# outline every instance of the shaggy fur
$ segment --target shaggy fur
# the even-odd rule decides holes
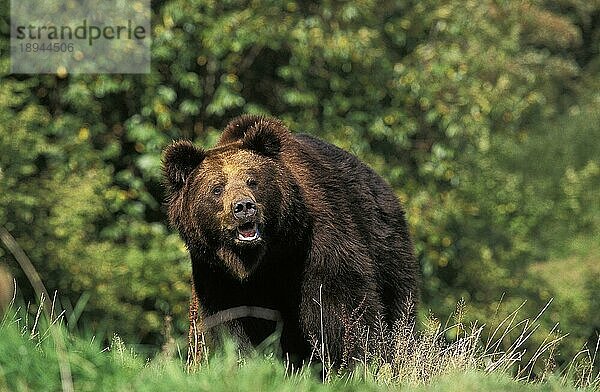
[[[321,337],[321,311],[323,316],[323,330],[329,356],[333,363],[339,363],[344,355],[353,355],[343,344],[349,320],[353,318],[363,326],[374,327],[381,317],[387,325],[405,316],[417,297],[418,266],[414,258],[403,210],[392,190],[378,175],[352,155],[328,143],[304,134],[293,134],[278,120],[255,116],[242,116],[229,123],[215,148],[205,151],[186,141],[175,142],[164,150],[164,169],[169,194],[168,201],[169,220],[178,230],[191,255],[194,287],[199,306],[197,318],[200,325],[203,318],[225,309],[241,306],[257,306],[280,311],[283,322],[281,346],[283,352],[298,360],[306,359],[311,353],[311,340]],[[255,346],[273,332],[275,323],[247,317],[227,323],[228,329]],[[250,242],[236,240],[240,223],[231,211],[238,200],[253,200],[256,204],[256,213],[250,221],[259,229],[260,237]],[[322,304],[318,305],[320,288]]]

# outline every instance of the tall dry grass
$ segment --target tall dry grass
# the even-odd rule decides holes
[[[324,382],[340,377],[361,378],[385,385],[398,384],[416,386],[429,384],[433,379],[450,374],[475,372],[510,374],[516,381],[540,383],[547,381],[551,377],[559,377],[563,384],[585,389],[600,390],[600,335],[593,351],[585,347],[562,369],[557,369],[555,359],[561,342],[567,335],[558,333],[558,324],[542,339],[542,343],[531,350],[531,341],[533,336],[540,333],[540,319],[550,306],[551,301],[534,317],[520,317],[525,302],[497,322],[488,324],[476,322],[467,325],[464,320],[466,306],[462,299],[457,305],[452,318],[443,324],[431,313],[421,328],[417,328],[413,317],[399,320],[390,328],[382,321],[373,329],[358,327],[359,323],[347,322],[345,328],[354,330],[344,333],[347,353],[360,354],[344,358],[341,367],[334,366],[329,359],[326,348],[319,339],[313,339],[313,356],[310,360],[326,364],[322,373]]]

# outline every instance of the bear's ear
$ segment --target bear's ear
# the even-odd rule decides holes
[[[266,156],[274,157],[278,156],[281,151],[285,138],[289,137],[290,132],[280,120],[257,115],[242,115],[230,121],[224,130],[219,141],[219,146],[230,143],[241,142],[240,148],[250,150]]]
[[[171,192],[179,191],[183,186],[191,173],[203,160],[205,156],[204,150],[193,145],[192,141],[184,140],[174,142],[164,149],[163,158],[163,171],[166,184]]]
[[[264,120],[264,116],[254,115],[247,115],[242,115],[235,118],[229,122],[222,133],[218,144],[221,145],[239,141],[243,139],[247,131],[261,121]]]
[[[242,140],[241,148],[244,149],[250,150],[262,155],[274,158],[278,156],[281,151],[284,134],[285,129],[280,129],[279,125],[268,120],[261,120],[247,130]]]

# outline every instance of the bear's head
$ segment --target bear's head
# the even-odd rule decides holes
[[[215,260],[240,280],[246,279],[258,266],[268,248],[281,234],[280,221],[289,212],[290,198],[294,193],[281,157],[291,135],[288,129],[278,120],[255,116],[243,116],[229,122],[215,148],[204,150],[187,141],[176,141],[166,148],[163,157],[163,167],[168,196],[168,210],[170,223],[176,227],[189,250],[209,260]]]

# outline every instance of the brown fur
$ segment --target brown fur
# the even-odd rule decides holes
[[[418,271],[402,208],[390,187],[370,169],[348,153],[322,141],[306,135],[294,135],[278,120],[254,116],[241,116],[227,125],[216,148],[204,151],[185,141],[175,142],[165,150],[164,167],[169,193],[169,221],[178,229],[191,254],[194,284],[200,305],[199,318],[236,306],[258,306],[280,311],[283,319],[281,344],[284,352],[299,360],[307,357],[311,351],[309,340],[321,335],[321,311],[324,319],[324,333],[329,354],[334,363],[342,361],[342,356],[356,354],[344,346],[345,322],[352,316],[360,317],[360,325],[374,326],[380,315],[388,325],[403,316],[416,300]],[[261,237],[250,244],[234,240],[238,223],[232,213],[232,205],[243,198],[256,201],[256,217]],[[245,318],[229,324],[230,329],[252,344],[258,344],[273,331],[274,324],[261,320]],[[220,186],[223,192],[217,197],[212,192]],[[320,289],[322,306],[317,305]]]

